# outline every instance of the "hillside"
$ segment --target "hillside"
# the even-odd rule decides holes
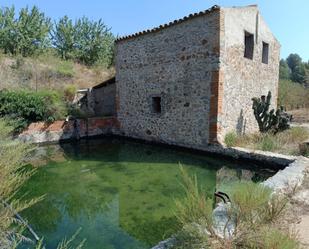
[[[49,89],[58,90],[62,89],[67,85],[74,85],[78,88],[85,88],[93,86],[102,82],[114,76],[115,71],[113,67],[108,69],[102,66],[91,66],[91,67],[68,60],[63,60],[50,53],[46,53],[36,57],[27,57],[27,58],[19,56],[11,57],[6,55],[0,54],[0,89],[17,89],[44,90]]]

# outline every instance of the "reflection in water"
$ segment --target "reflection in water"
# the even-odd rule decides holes
[[[168,237],[179,229],[174,216],[174,199],[182,197],[183,190],[180,184],[181,179],[178,164],[182,163],[190,174],[196,174],[206,193],[211,197],[218,183],[224,180],[234,181],[243,178],[250,179],[268,176],[269,172],[262,174],[252,171],[244,170],[241,165],[235,165],[225,161],[154,146],[108,139],[110,140],[93,140],[75,144],[53,145],[38,148],[34,156],[33,164],[40,167],[37,174],[32,178],[22,191],[31,193],[31,197],[46,195],[45,199],[30,209],[23,212],[23,214],[38,233],[45,238],[47,248],[55,248],[56,244],[65,237],[69,237],[82,227],[79,239],[86,238],[85,248],[124,249],[131,249],[147,248]],[[253,168],[254,164],[247,166]]]

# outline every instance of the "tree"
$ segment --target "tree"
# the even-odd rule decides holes
[[[52,36],[52,43],[60,55],[64,59],[74,59],[87,65],[91,65],[98,63],[108,66],[112,63],[113,57],[113,51],[114,37],[109,28],[105,25],[101,19],[98,21],[92,21],[85,17],[79,19],[73,24],[72,20],[65,16],[55,23],[51,36]]]
[[[12,52],[15,45],[14,42],[14,38],[16,31],[16,23],[14,19],[15,14],[15,10],[14,6],[9,8],[4,8],[0,9],[0,47],[6,54]]]
[[[286,61],[287,60],[281,59],[280,61],[279,76],[280,79],[290,79],[290,69]]]
[[[305,67],[303,63],[302,62],[302,58],[297,54],[290,54],[287,59],[287,63],[289,67],[291,70],[291,77],[290,75],[291,80],[302,84],[305,83]]]
[[[51,27],[51,23],[49,18],[45,17],[44,13],[39,11],[39,10],[35,5],[30,11],[28,7],[20,9],[19,15],[17,19],[15,19],[15,7],[1,9],[0,14],[0,29],[1,27],[0,36],[0,45],[4,52],[15,55],[20,54],[23,56],[29,56],[42,49],[49,45],[49,32]]]
[[[73,59],[74,57],[74,48],[75,32],[74,28],[75,28],[71,19],[70,19],[66,16],[65,16],[58,21],[59,22],[55,22],[53,30],[51,35],[52,37],[52,44],[54,45],[62,59]]]
[[[303,84],[305,83],[306,79],[306,73],[304,64],[299,64],[301,65],[297,65],[294,69],[291,74],[291,80],[295,82],[297,82]]]
[[[16,39],[17,45],[16,43],[17,50],[16,52],[21,54],[25,56],[33,55],[37,50],[45,48],[49,45],[49,34],[51,27],[51,23],[50,18],[45,17],[44,13],[39,11],[39,9],[35,6],[29,11],[28,7],[22,8],[19,14],[19,17],[17,21],[17,32]]]
[[[287,58],[286,60],[289,67],[292,71],[298,66],[302,63],[302,58],[297,54],[290,54]]]
[[[98,21],[90,21],[88,18],[85,17],[78,19],[75,25],[75,39],[76,59],[88,65],[92,65],[99,62],[108,66],[112,63],[113,55],[113,49],[114,37],[110,31],[110,29],[105,25],[101,19]]]

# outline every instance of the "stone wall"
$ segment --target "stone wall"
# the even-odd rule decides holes
[[[116,84],[108,84],[108,85],[96,88],[93,88],[91,92],[92,92],[94,99],[94,111],[96,116],[111,116],[115,115],[116,111],[115,101],[116,89]]]
[[[39,122],[30,124],[30,126],[18,136],[19,140],[35,143],[58,142],[58,141],[83,138],[88,137],[103,135],[119,134],[119,124],[117,119],[113,117],[108,118],[97,118],[79,119],[75,121],[71,120],[67,122],[61,120],[50,123]]]
[[[219,67],[219,11],[218,9],[204,15],[194,17],[166,28],[129,39],[121,40],[116,43],[116,74],[117,96],[117,113],[123,135],[131,137],[180,145],[188,147],[203,146],[207,145],[209,141],[209,123],[211,84],[216,77]],[[152,97],[161,97],[162,109],[160,114],[152,112]]]
[[[278,91],[279,63],[280,53],[280,45],[267,26],[259,13],[257,6],[240,8],[221,8],[221,21],[224,25],[220,33],[220,74],[223,84],[221,89],[223,98],[219,102],[221,109],[218,115],[219,136],[218,140],[222,142],[226,133],[230,131],[235,131],[241,134],[254,132],[258,130],[256,121],[253,115],[251,98],[263,95],[267,95],[268,91],[272,91],[272,108],[276,107],[277,103]],[[244,33],[246,31],[254,35],[254,52],[252,60],[244,57]],[[269,59],[268,64],[262,63],[262,43],[265,42],[269,44]]]

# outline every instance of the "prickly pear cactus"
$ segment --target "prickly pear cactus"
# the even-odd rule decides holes
[[[270,131],[274,133],[285,130],[290,128],[289,122],[290,122],[292,118],[293,117],[285,112],[283,107],[281,107],[275,111],[274,109],[273,109],[269,111],[271,99],[271,92],[268,92],[267,98],[264,94],[261,98],[252,98],[253,103],[252,108],[259,127],[260,132],[264,133]]]

